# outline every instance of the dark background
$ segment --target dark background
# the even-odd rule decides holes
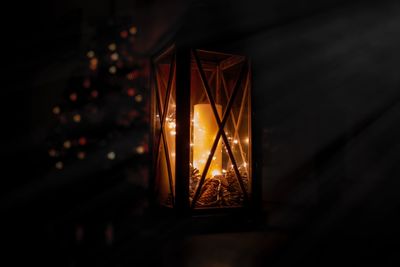
[[[14,263],[24,260],[57,266],[233,266],[285,266],[306,265],[398,266],[400,200],[398,196],[400,147],[400,74],[400,4],[395,1],[290,1],[205,1],[138,1],[99,1],[42,1],[38,3],[4,5],[3,10],[3,56],[2,121],[3,137],[1,202],[3,230],[7,237],[4,242],[17,256],[12,258]],[[110,23],[126,16],[134,16],[143,34],[136,52],[147,57],[178,31],[181,40],[190,43],[208,43],[220,48],[240,50],[251,58],[253,71],[254,108],[256,112],[256,124],[263,130],[263,217],[261,225],[253,231],[224,233],[189,234],[182,221],[148,217],[140,207],[146,197],[146,188],[142,181],[129,184],[122,178],[109,187],[107,178],[99,185],[79,176],[80,171],[66,175],[60,180],[49,180],[38,153],[42,148],[47,129],[51,126],[51,106],[63,96],[56,88],[65,83],[80,53],[84,52],[99,25]],[[74,244],[76,228],[83,224],[89,232],[84,249]],[[108,247],[104,244],[104,232],[110,224],[114,224],[115,245]],[[100,174],[111,179],[119,174],[117,165]]]

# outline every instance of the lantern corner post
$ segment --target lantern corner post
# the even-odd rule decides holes
[[[156,116],[156,91],[155,93],[156,74],[154,66],[155,59],[154,56],[150,58],[150,74],[149,85],[150,91],[149,96],[150,100],[149,125],[149,158],[151,161],[149,165],[149,173],[150,177],[148,187],[148,195],[150,203],[150,207],[153,209],[157,206],[156,201],[156,196],[155,191],[156,183],[155,178],[156,174],[155,167],[155,159],[157,153],[155,150],[155,145],[154,141],[155,135],[155,125],[154,116]]]
[[[262,179],[263,153],[262,149],[263,149],[262,141],[263,143],[262,128],[260,122],[259,114],[254,108],[255,93],[252,86],[253,82],[253,73],[250,67],[251,65],[250,60],[248,60],[249,72],[250,105],[250,114],[251,128],[250,132],[251,140],[251,148],[252,172],[252,193],[251,208],[253,213],[258,214],[262,213]]]
[[[175,188],[176,192],[175,207],[178,214],[183,215],[190,215],[189,190],[190,156],[190,140],[191,90],[191,49],[187,47],[181,47],[177,46],[175,51],[176,69],[176,119],[177,123],[176,146],[176,179]]]

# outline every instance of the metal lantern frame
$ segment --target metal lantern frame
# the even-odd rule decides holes
[[[260,202],[260,184],[256,151],[254,147],[253,114],[251,104],[252,100],[251,71],[250,61],[247,57],[210,50],[179,47],[175,44],[163,50],[152,58],[151,67],[151,141],[152,163],[150,172],[151,176],[151,186],[154,191],[154,198],[157,205],[161,204],[157,199],[160,188],[156,178],[164,174],[166,183],[162,186],[168,187],[169,195],[168,204],[160,205],[174,209],[181,213],[204,213],[239,210],[254,210]],[[191,147],[193,114],[191,84],[192,67],[197,69],[206,99],[211,106],[212,113],[218,129],[202,172],[197,181],[195,189],[189,192],[191,177]],[[222,139],[227,156],[238,185],[242,194],[243,204],[236,206],[229,206],[198,208],[198,204],[214,154]],[[248,170],[246,180],[244,179],[237,161],[237,155],[235,156],[225,129],[228,122],[233,126],[234,136],[238,136],[239,126],[245,115],[248,125]],[[228,86],[224,78],[223,71],[234,66],[240,66],[240,71],[237,71],[236,81],[231,87],[229,97]],[[171,108],[171,100],[174,96],[174,134],[172,138],[167,134],[168,113]],[[223,114],[218,113],[215,91],[219,91],[224,90],[227,100]],[[166,64],[169,68],[168,79],[162,79],[157,65],[161,58],[166,58]],[[208,67],[216,68],[214,89],[210,84],[210,78],[205,75]],[[232,108],[240,99],[240,111],[235,115]],[[164,172],[160,175],[160,161],[164,161]],[[246,115],[243,110],[245,98],[248,111]],[[242,146],[239,142],[239,155],[243,156]],[[217,63],[212,60],[221,59]]]

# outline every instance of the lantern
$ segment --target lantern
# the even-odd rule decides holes
[[[254,206],[255,196],[254,157],[252,151],[251,73],[249,61],[245,56],[172,46],[152,58],[151,98],[152,146],[152,171],[154,195],[158,205],[180,211],[205,212],[219,210],[247,209]]]

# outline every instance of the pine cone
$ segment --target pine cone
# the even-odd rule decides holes
[[[221,179],[222,186],[221,197],[221,206],[239,206],[243,205],[244,196],[239,183],[237,179],[236,174],[232,167]],[[240,177],[243,182],[246,191],[248,187],[248,182],[247,173],[244,168],[239,168],[239,170],[241,177]]]
[[[212,178],[206,180],[201,190],[201,193],[197,203],[202,206],[212,206],[216,205],[219,200],[219,196],[221,185],[221,181],[218,179]]]
[[[191,174],[189,184],[189,193],[191,198],[193,198],[195,191],[199,182],[201,178],[201,176],[199,170],[195,168],[191,167]]]

